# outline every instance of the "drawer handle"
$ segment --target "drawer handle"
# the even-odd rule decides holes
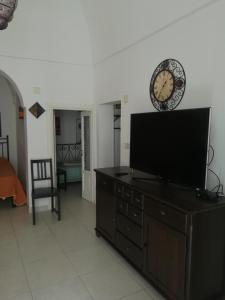
[[[139,198],[135,198],[135,201],[139,203],[140,201],[140,199]]]
[[[135,213],[132,215],[135,217],[137,217],[137,214]]]
[[[128,193],[125,194],[127,195],[125,196],[130,197],[130,194]]]
[[[163,211],[160,211],[160,213],[163,217],[164,216],[167,214]]]

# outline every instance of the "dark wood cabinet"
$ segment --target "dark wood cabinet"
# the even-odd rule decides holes
[[[156,282],[154,283],[160,282],[161,286],[167,294],[176,299],[184,299],[185,268],[186,252],[186,239],[184,234],[172,229],[165,224],[154,219],[150,217],[146,216],[145,221],[146,242],[144,271],[146,276],[152,280]]]
[[[115,205],[114,188],[114,184],[112,180],[101,175],[99,175],[98,177],[97,175],[96,186],[97,187],[96,192],[97,203],[96,210],[96,225],[97,231],[98,231],[104,235],[109,241],[114,242],[115,238]]]
[[[221,299],[225,294],[225,198],[212,202],[197,198],[194,192],[181,187],[153,182],[134,180],[130,174],[130,168],[108,168],[96,170],[96,210],[97,214],[96,225],[96,233],[103,236],[155,286],[170,300],[212,300]],[[140,178],[148,175],[141,173]],[[121,172],[124,176],[117,176]]]

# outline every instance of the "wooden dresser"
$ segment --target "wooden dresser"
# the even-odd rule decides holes
[[[225,281],[225,199],[221,197],[219,201],[211,202],[197,198],[194,192],[171,184],[165,185],[155,181],[140,181],[132,179],[130,169],[126,167],[96,169],[96,234],[105,238],[128,260],[157,288],[169,299],[178,300],[215,300],[224,295]],[[136,172],[135,176],[149,177],[145,174]],[[126,175],[118,176],[122,173],[129,173]]]

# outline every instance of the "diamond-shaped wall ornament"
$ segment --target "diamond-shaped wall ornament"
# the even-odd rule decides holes
[[[32,105],[29,109],[30,112],[37,118],[41,116],[45,111],[45,110],[37,101],[36,103]]]

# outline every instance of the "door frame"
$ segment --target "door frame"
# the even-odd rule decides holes
[[[90,182],[89,191],[90,192],[84,190],[84,185],[82,185],[82,197],[87,200],[90,199],[89,202],[92,198],[92,173],[92,161],[91,157],[92,149],[92,135],[93,135],[91,127],[92,121],[92,116],[91,111],[81,111],[81,142],[82,160],[81,158],[82,164],[81,168],[82,172],[82,181],[83,183],[88,181]],[[84,125],[85,127],[84,121],[84,117],[87,116],[89,117],[89,126],[90,142],[89,146],[90,156],[90,170],[87,170],[85,167],[85,136]]]
[[[55,143],[55,137],[56,139],[55,130],[54,111],[57,110],[81,111],[89,111],[91,116],[90,123],[90,146],[92,150],[91,153],[90,157],[91,161],[90,163],[91,167],[91,185],[90,189],[91,191],[91,195],[90,202],[95,202],[94,191],[94,171],[93,171],[95,163],[94,164],[95,154],[94,148],[95,150],[93,134],[94,134],[94,108],[92,107],[79,107],[67,105],[54,105],[54,104],[48,107],[49,120],[48,127],[49,127],[48,134],[49,132],[48,138],[49,144],[48,142],[49,147],[48,151],[50,156],[53,160],[53,173],[56,174],[56,162]],[[55,183],[56,181],[56,175],[55,176]]]

